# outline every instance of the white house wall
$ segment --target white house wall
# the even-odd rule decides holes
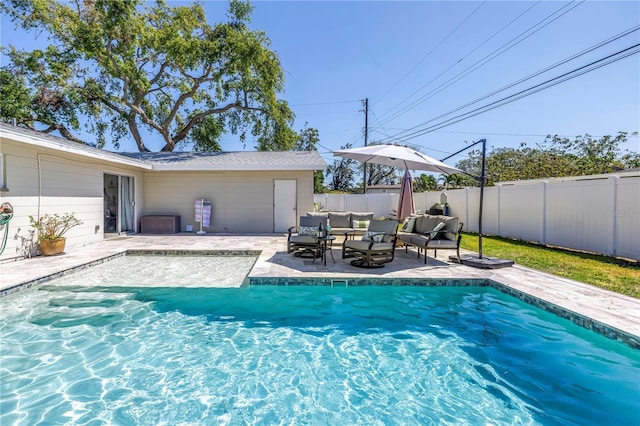
[[[7,192],[2,192],[0,202],[10,202],[14,208],[14,215],[9,225],[9,234],[6,247],[0,258],[4,259],[25,255],[32,228],[30,227],[29,216],[39,217],[45,214],[55,214],[74,213],[84,223],[66,233],[68,247],[100,241],[104,236],[103,176],[104,172],[134,176],[137,188],[142,188],[143,178],[141,173],[131,168],[96,159],[91,159],[68,152],[62,155],[58,151],[19,143],[3,138],[0,145],[5,169]],[[141,200],[141,193],[137,192],[136,197]],[[140,202],[136,208],[143,207]]]
[[[274,180],[283,179],[297,180],[297,201],[298,217],[313,209],[313,171],[250,171],[228,172],[145,172],[144,201],[145,207],[142,215],[179,215],[181,219],[181,231],[185,231],[187,225],[192,225],[197,230],[199,225],[195,220],[194,205],[196,200],[202,198],[212,202],[212,226],[204,230],[210,232],[240,234],[272,233],[274,224],[273,207]]]

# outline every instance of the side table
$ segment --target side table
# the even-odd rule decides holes
[[[324,237],[316,237],[317,243],[318,243],[318,247],[314,255],[313,263],[314,264],[319,252],[325,265],[326,267],[326,253],[327,249],[330,253],[333,261],[335,264],[335,260],[333,256],[332,249],[332,244],[336,237],[332,235],[328,235]]]

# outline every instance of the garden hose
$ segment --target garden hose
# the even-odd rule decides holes
[[[13,216],[13,208],[10,203],[4,202],[0,207],[0,226],[4,226],[4,235],[2,239],[2,244],[0,248],[0,256],[4,252],[8,239],[9,223]]]

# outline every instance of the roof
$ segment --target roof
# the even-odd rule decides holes
[[[152,169],[151,165],[136,159],[123,156],[117,153],[107,151],[84,144],[72,141],[45,133],[33,130],[15,126],[0,122],[0,137],[17,141],[26,144],[44,147],[56,150],[117,163],[147,169]]]
[[[0,137],[32,145],[45,147],[56,150],[137,167],[148,170],[167,171],[223,171],[294,170],[323,170],[328,166],[317,151],[249,151],[227,152],[150,152],[118,153],[97,148],[41,132],[11,125],[0,122]]]
[[[234,152],[151,152],[123,153],[128,157],[142,160],[153,165],[153,170],[164,171],[245,171],[268,170],[323,170],[328,166],[317,151],[236,151]]]

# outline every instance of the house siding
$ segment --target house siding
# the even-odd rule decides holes
[[[194,219],[194,205],[196,200],[202,198],[212,202],[212,226],[204,230],[210,232],[240,234],[273,233],[273,181],[279,179],[292,179],[297,181],[297,193],[296,200],[298,212],[302,214],[313,207],[313,171],[221,171],[217,172],[145,172],[144,215],[180,215],[182,231],[189,225],[197,229],[199,225]]]
[[[66,233],[68,247],[101,241],[104,236],[103,173],[111,173],[132,176],[136,179],[137,200],[142,200],[143,175],[133,167],[121,167],[107,161],[97,160],[66,152],[62,153],[48,148],[22,144],[3,137],[0,143],[0,151],[4,160],[7,192],[0,193],[0,202],[10,202],[14,208],[14,215],[9,224],[9,232],[6,247],[0,258],[4,259],[33,254],[30,223],[29,216],[37,217],[46,214],[74,213],[84,223]],[[138,202],[137,209],[142,209],[144,203]]]

